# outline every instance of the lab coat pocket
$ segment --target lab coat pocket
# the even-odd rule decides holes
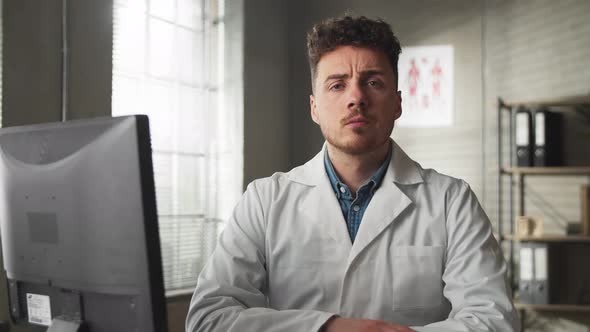
[[[442,271],[444,247],[440,246],[392,246],[393,264],[393,269],[392,273],[393,283],[393,310],[404,310],[425,308],[438,306],[442,302],[443,296],[442,292],[443,288]]]

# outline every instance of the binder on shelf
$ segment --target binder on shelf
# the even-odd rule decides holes
[[[530,111],[523,107],[519,107],[515,113],[515,137],[517,161],[517,166],[522,167],[529,167],[533,166],[533,130],[532,115]]]
[[[540,167],[555,166],[563,166],[562,128],[562,115],[556,112],[552,112],[545,109],[539,109],[534,114],[534,159],[533,157],[534,166]]]
[[[522,242],[520,249],[520,273],[519,288],[520,302],[528,304],[547,304],[551,303],[550,293],[549,260],[548,245],[541,243],[526,243]]]
[[[548,244],[542,244],[536,243],[534,249],[534,255],[533,259],[534,265],[534,280],[532,289],[534,302],[536,304],[550,304],[550,288],[548,267],[549,263],[548,248]]]
[[[532,289],[534,285],[534,275],[533,248],[530,243],[526,243],[522,242],[520,249],[520,257],[519,264],[520,268],[519,289],[519,301],[522,303],[531,304],[535,303]]]
[[[590,185],[581,185],[581,200],[580,202],[581,206],[581,234],[585,236],[590,236]]]

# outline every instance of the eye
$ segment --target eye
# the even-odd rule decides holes
[[[337,82],[330,86],[329,90],[332,91],[338,91],[343,89],[344,88],[344,84]]]
[[[382,83],[380,81],[374,80],[370,80],[366,83],[370,86],[373,87],[382,87]]]

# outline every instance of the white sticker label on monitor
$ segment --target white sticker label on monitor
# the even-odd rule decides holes
[[[28,293],[26,295],[27,300],[28,316],[29,323],[40,325],[49,326],[51,325],[52,318],[51,316],[50,297],[45,295],[41,295]]]

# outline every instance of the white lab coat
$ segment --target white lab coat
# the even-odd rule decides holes
[[[393,153],[389,167],[364,214],[355,242],[351,242],[341,210],[324,168],[324,149],[305,165],[252,182],[247,189],[220,237],[218,245],[200,276],[189,310],[186,326],[187,332],[255,332],[286,331],[316,332],[334,313],[347,317],[377,319],[410,326],[418,331],[516,331],[519,324],[505,278],[506,265],[492,232],[490,222],[466,182],[421,167],[393,142]]]

